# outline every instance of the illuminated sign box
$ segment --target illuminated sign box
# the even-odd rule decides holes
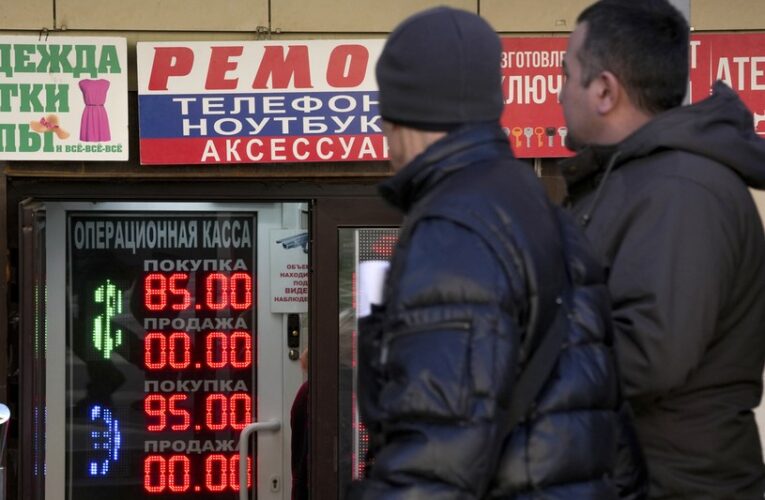
[[[115,161],[128,160],[127,63],[126,38],[47,37],[0,36],[0,159],[17,160],[47,160]]]
[[[66,411],[67,467],[66,482],[70,500],[98,498],[132,499],[158,495],[164,498],[230,499],[239,489],[239,456],[236,448],[239,432],[257,416],[256,324],[256,213],[72,212],[67,219],[67,372]]]

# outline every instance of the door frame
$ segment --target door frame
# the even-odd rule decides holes
[[[360,197],[355,198],[319,199],[313,202],[311,226],[313,239],[322,243],[313,247],[311,269],[312,275],[310,304],[312,312],[310,343],[311,361],[309,368],[311,424],[311,498],[324,499],[339,499],[338,454],[340,433],[339,424],[339,349],[339,262],[338,230],[342,228],[365,227],[392,227],[401,226],[402,214],[378,197]],[[334,290],[334,293],[321,293],[322,290]]]

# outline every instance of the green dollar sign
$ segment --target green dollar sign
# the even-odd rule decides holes
[[[120,329],[116,329],[112,330],[112,318],[117,314],[122,313],[122,292],[116,286],[107,279],[105,283],[97,288],[95,292],[95,304],[103,304],[104,314],[100,314],[94,319],[93,332],[93,339],[95,348],[103,353],[104,359],[109,359],[112,351],[122,343],[122,333]]]

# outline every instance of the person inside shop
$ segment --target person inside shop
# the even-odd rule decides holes
[[[309,500],[310,483],[309,481],[310,463],[310,410],[308,372],[309,360],[308,347],[301,354],[299,359],[302,371],[306,379],[297,391],[290,413],[291,441],[292,500]]]

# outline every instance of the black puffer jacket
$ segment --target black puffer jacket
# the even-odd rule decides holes
[[[732,90],[719,82],[708,100],[661,114],[616,147],[587,149],[565,167],[574,214],[586,225],[586,234],[610,266],[609,287],[613,296],[615,341],[627,398],[632,402],[651,477],[651,499],[762,499],[765,488],[765,469],[752,408],[759,405],[765,356],[765,242],[762,225],[747,186],[765,188],[765,142],[754,133],[752,116]]]
[[[371,432],[374,461],[367,479],[353,486],[350,498],[379,499],[470,499],[485,498],[550,499],[615,499],[616,491],[612,477],[616,455],[618,383],[610,341],[609,304],[600,269],[589,260],[578,231],[564,225],[573,273],[582,285],[572,304],[574,323],[558,362],[529,419],[505,439],[504,418],[518,372],[556,310],[555,297],[564,293],[563,249],[556,213],[530,168],[514,160],[499,126],[480,125],[460,128],[433,145],[382,186],[384,196],[408,214],[386,284],[386,303],[360,330],[360,409]]]

